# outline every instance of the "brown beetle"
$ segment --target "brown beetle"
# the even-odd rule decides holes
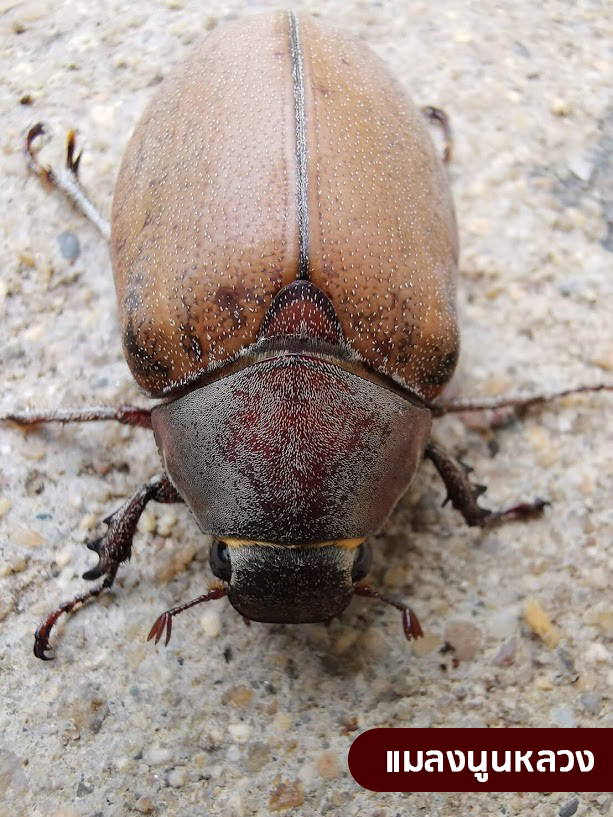
[[[434,405],[456,366],[459,339],[454,302],[459,243],[446,173],[427,132],[423,113],[413,106],[379,60],[359,41],[300,14],[277,12],[233,22],[215,31],[160,88],[133,134],[122,163],[113,201],[111,245],[126,360],[144,393],[162,401],[151,410],[128,407],[10,415],[16,422],[116,420],[153,429],[165,469],[108,518],[105,537],[89,545],[101,558],[85,579],[104,577],[102,585],[57,608],[37,629],[34,653],[45,659],[50,631],[59,616],[111,586],[120,564],[129,558],[137,520],[148,501],[187,503],[203,533],[212,534],[211,570],[223,583],[195,600],[162,614],[149,637],[170,639],[172,616],[192,605],[225,595],[244,618],[270,622],[326,621],[342,612],[354,593],[381,599],[401,609],[407,638],[422,635],[412,610],[362,583],[371,563],[367,538],[380,529],[411,482],[423,457],[430,458],[443,478],[451,501],[471,526],[539,513],[546,503],[539,499],[493,513],[477,505],[482,488],[470,484],[465,467],[429,440],[431,417],[479,405]],[[43,126],[34,127],[27,138],[33,167],[88,208],[78,185],[73,136],[69,139],[67,176],[58,178],[37,163],[33,143]],[[498,405],[523,406],[546,399],[500,401]],[[446,122],[439,110],[427,109],[429,117]]]

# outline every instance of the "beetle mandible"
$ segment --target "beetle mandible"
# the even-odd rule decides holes
[[[484,405],[434,403],[453,374],[460,347],[455,305],[458,247],[456,222],[444,164],[429,137],[423,112],[414,106],[374,54],[357,39],[290,11],[237,20],[216,29],[160,88],[128,143],[116,185],[112,209],[111,246],[125,357],[143,393],[160,401],[150,410],[128,406],[8,415],[17,422],[114,420],[153,429],[164,469],[107,519],[107,534],[88,546],[99,554],[99,564],[83,578],[104,580],[98,587],[60,606],[43,621],[36,633],[34,653],[48,659],[50,631],[59,616],[112,586],[120,564],[128,559],[138,519],[148,501],[187,503],[203,533],[212,535],[210,567],[220,582],[207,593],[160,616],[148,637],[169,642],[173,616],[193,605],[225,595],[244,618],[267,622],[315,622],[337,617],[355,594],[381,599],[401,610],[406,637],[419,638],[422,628],[410,608],[364,583],[370,564],[368,537],[381,529],[424,458],[431,459],[446,485],[449,499],[471,526],[538,514],[547,503],[537,498],[494,513],[477,504],[482,487],[470,484],[465,467],[430,439],[431,417]],[[90,205],[79,187],[73,135],[69,137],[67,171],[61,178],[39,165],[33,143],[43,128],[32,127],[27,142],[32,168],[72,196],[91,217]],[[497,405],[527,406],[547,398],[500,400]],[[447,127],[443,113],[432,107],[424,112]]]

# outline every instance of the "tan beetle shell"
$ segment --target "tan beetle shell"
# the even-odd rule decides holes
[[[270,303],[281,288],[299,277],[307,277],[332,300],[350,350],[367,365],[426,398],[436,397],[453,372],[459,347],[455,310],[455,281],[458,251],[455,219],[444,168],[436,154],[421,115],[374,54],[353,36],[324,27],[310,17],[280,12],[241,19],[216,29],[160,88],[137,127],[126,150],[115,191],[112,219],[112,251],[126,359],[139,385],[152,396],[168,395],[233,359],[255,342]],[[297,99],[305,114],[300,122]]]

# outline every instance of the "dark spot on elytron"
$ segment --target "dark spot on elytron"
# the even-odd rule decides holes
[[[423,377],[423,383],[426,385],[442,385],[446,383],[450,380],[458,361],[459,353],[459,346],[457,343],[455,348],[443,356],[435,370],[430,373],[425,373]]]
[[[414,350],[414,345],[412,337],[414,331],[407,327],[403,333],[395,339],[396,351],[396,366],[403,366],[408,364],[412,357]]]
[[[183,349],[191,360],[201,363],[202,361],[202,348],[198,339],[198,338],[190,334],[182,333],[180,339],[180,344]]]
[[[246,300],[246,293],[243,287],[236,287],[220,286],[215,295],[215,302],[224,312],[228,313],[236,329],[242,328],[243,323],[243,308],[240,300]]]
[[[133,373],[137,376],[148,381],[148,389],[152,392],[161,391],[168,380],[169,374],[168,368],[159,359],[158,353],[155,342],[143,341],[134,327],[130,317],[123,334],[123,345],[126,358]]]
[[[130,315],[137,311],[142,305],[142,300],[139,288],[135,286],[131,286],[127,291],[124,297],[124,307],[126,314]]]

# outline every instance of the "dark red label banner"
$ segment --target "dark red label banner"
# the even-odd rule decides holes
[[[613,784],[610,758],[612,737],[610,729],[524,729],[435,729],[379,728],[362,733],[355,739],[349,751],[349,770],[356,781],[366,789],[381,792],[420,792],[431,791],[462,792],[487,791],[491,792],[520,791],[528,792],[609,791]]]

